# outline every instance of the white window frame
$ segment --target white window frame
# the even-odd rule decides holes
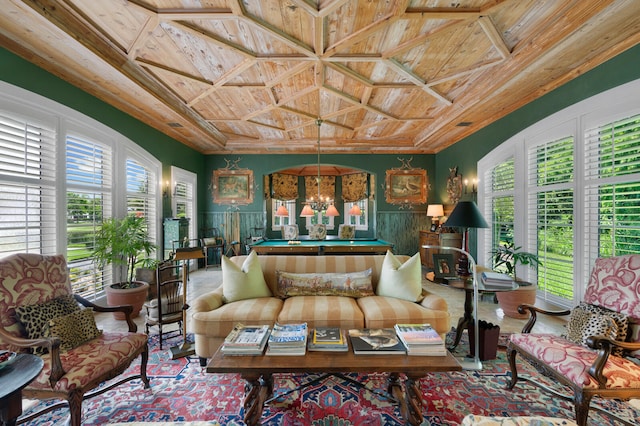
[[[295,225],[297,216],[296,215],[296,200],[294,199],[285,201],[271,198],[271,206],[272,216],[271,227],[272,231],[280,231],[282,226],[287,225]],[[276,212],[278,207],[283,204],[284,204],[288,212],[288,216],[284,217],[276,216]],[[284,223],[284,218],[288,218],[288,223]]]
[[[355,225],[355,230],[368,231],[368,218],[369,214],[368,209],[368,200],[367,198],[353,202],[344,202],[344,225]],[[349,214],[350,209],[357,203],[364,215],[358,216],[354,216]],[[354,218],[355,223],[351,223],[351,218]]]
[[[515,210],[515,243],[530,251],[535,246],[527,232],[528,226],[527,198],[530,190],[527,184],[526,149],[543,138],[549,140],[549,136],[568,136],[567,132],[573,133],[575,139],[574,164],[575,169],[574,182],[574,213],[587,208],[585,198],[584,147],[585,143],[584,136],[588,129],[631,116],[640,114],[640,106],[637,101],[640,97],[640,80],[635,80],[591,97],[555,113],[514,135],[477,162],[477,170],[484,171],[489,170],[497,164],[512,155],[514,156],[516,173]],[[574,306],[582,299],[589,275],[595,261],[594,250],[588,247],[586,234],[594,231],[580,214],[574,214],[574,267],[574,301],[557,301],[557,305],[569,307]],[[478,251],[477,256],[479,264],[490,265],[490,255],[487,249],[491,244],[491,231],[478,229]],[[491,218],[490,201],[487,197],[488,190],[485,186],[486,179],[480,179],[478,191],[478,204],[484,213],[485,218]]]
[[[56,137],[56,163],[62,165],[66,165],[66,135],[81,135],[110,147],[113,151],[112,175],[113,200],[109,211],[104,213],[105,217],[125,217],[127,208],[126,177],[126,158],[133,156],[143,161],[146,167],[150,167],[157,177],[161,175],[162,163],[137,144],[102,123],[71,108],[37,94],[10,84],[0,81],[0,109],[38,121],[43,120],[55,127]],[[43,254],[67,253],[67,237],[66,166],[56,168],[55,185],[58,196],[55,201],[55,217],[52,221],[54,229],[46,229],[52,242],[43,246],[40,251]],[[161,184],[159,178],[155,190],[155,210],[159,216],[162,211]],[[162,228],[161,217],[149,221],[154,224],[155,230],[149,233],[155,236],[154,244],[158,244]]]
[[[183,203],[186,208],[186,216],[189,220],[188,237],[192,245],[196,244],[198,236],[198,232],[199,226],[197,214],[198,210],[197,197],[197,174],[175,166],[171,166],[171,195],[172,215],[176,218],[178,203]],[[191,260],[189,270],[196,270],[198,265],[197,260]],[[184,189],[184,191],[177,191],[177,185]]]

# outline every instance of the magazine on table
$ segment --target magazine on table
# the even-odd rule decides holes
[[[312,340],[313,344],[318,345],[322,344],[327,345],[344,345],[343,335],[339,327],[318,327],[313,330],[313,336]]]
[[[224,345],[229,346],[260,346],[269,334],[271,328],[267,325],[247,325],[237,324],[225,339]]]
[[[344,352],[348,351],[348,345],[346,335],[346,331],[337,329],[340,333],[342,343],[337,343],[333,341],[329,343],[323,343],[321,340],[314,344],[314,339],[310,338],[308,342],[308,350],[311,351],[339,352]]]
[[[276,323],[271,332],[268,341],[270,346],[297,346],[302,344],[306,346],[307,336],[307,323],[281,324]]]
[[[396,333],[403,343],[408,346],[421,345],[444,345],[444,341],[434,328],[429,324],[396,324],[394,327]]]
[[[406,348],[396,334],[393,328],[374,328],[366,329],[349,329],[349,335],[354,353],[357,354],[379,355],[402,354],[406,354]]]

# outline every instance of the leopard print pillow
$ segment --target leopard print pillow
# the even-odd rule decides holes
[[[83,309],[78,311],[61,317],[55,318],[49,321],[49,327],[51,335],[59,337],[61,341],[60,350],[67,351],[79,346],[84,343],[101,335],[102,331],[97,328],[92,309]]]
[[[16,307],[16,318],[21,325],[27,338],[32,339],[38,339],[45,338],[50,336],[49,327],[49,321],[54,318],[72,313],[81,310],[73,295],[65,295],[40,304],[20,306]],[[46,352],[46,348],[36,348],[35,352],[41,354]]]
[[[562,336],[575,343],[582,345],[586,345],[588,337],[596,335],[604,335],[615,340],[618,330],[616,322],[611,317],[588,311],[579,306],[573,309],[566,327],[566,334]]]
[[[614,311],[595,305],[581,302],[579,307],[587,312],[605,316],[612,318],[617,326],[617,332],[614,339],[620,341],[626,341],[629,328],[629,317],[621,313]],[[612,353],[619,356],[624,355],[625,351],[621,348],[613,348]]]

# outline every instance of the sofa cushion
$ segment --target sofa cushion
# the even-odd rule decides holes
[[[267,324],[271,326],[275,323],[282,308],[283,300],[273,297],[264,297],[262,298],[247,299],[225,304],[213,310],[202,312],[194,312],[189,323],[189,331],[198,334],[214,337],[226,337],[237,323],[242,323],[246,325],[256,325]]]
[[[101,335],[102,331],[97,328],[96,323],[92,309],[81,309],[81,310],[62,316],[53,319],[49,321],[49,327],[51,336],[59,337],[61,342],[60,347],[63,351],[67,351],[76,348],[84,343]]]
[[[340,226],[339,224],[338,237],[340,239],[351,239],[355,238],[355,227],[356,226],[352,225],[341,224]]]
[[[364,271],[349,273],[295,273],[283,271],[276,271],[278,286],[278,296],[284,298],[294,296],[315,295],[357,297],[370,296],[374,294],[372,286],[372,270],[370,268]]]
[[[362,328],[365,326],[364,316],[355,299],[347,297],[335,296],[297,296],[286,299],[283,304],[282,309],[278,317],[278,322],[283,323],[306,322],[309,329],[319,327]]]
[[[429,323],[439,334],[443,334],[449,331],[450,327],[450,313],[446,310],[439,310],[427,309],[416,303],[397,298],[378,296],[372,296],[355,299],[365,318],[365,327],[370,328],[381,328],[392,327],[398,323]]]
[[[385,296],[407,300],[411,302],[418,301],[422,291],[422,273],[419,252],[403,263],[394,255],[388,250],[383,261],[382,269],[376,291],[377,296]]]
[[[241,267],[232,262],[225,256],[222,257],[223,295],[225,302],[232,302],[240,300],[264,297],[268,297],[272,295],[265,281],[260,262],[259,261],[256,252],[252,251],[247,257]]]
[[[617,331],[612,338],[619,341],[626,341],[627,339],[629,328],[629,317],[623,313],[612,311],[612,310],[595,305],[582,302],[578,306],[586,311],[598,315],[609,317],[616,323]],[[622,355],[626,352],[621,348],[613,348],[612,353],[618,355]]]

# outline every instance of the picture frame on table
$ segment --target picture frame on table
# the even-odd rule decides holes
[[[453,254],[445,254],[439,253],[433,255],[434,274],[435,278],[448,278],[455,277],[455,266],[453,262]]]
[[[438,229],[438,225],[436,224],[432,224],[430,230],[432,232],[436,232]]]
[[[213,200],[215,204],[232,205],[245,205],[253,203],[254,191],[254,182],[253,171],[248,169],[232,169],[227,168],[223,169],[214,170],[213,174],[212,183]]]

